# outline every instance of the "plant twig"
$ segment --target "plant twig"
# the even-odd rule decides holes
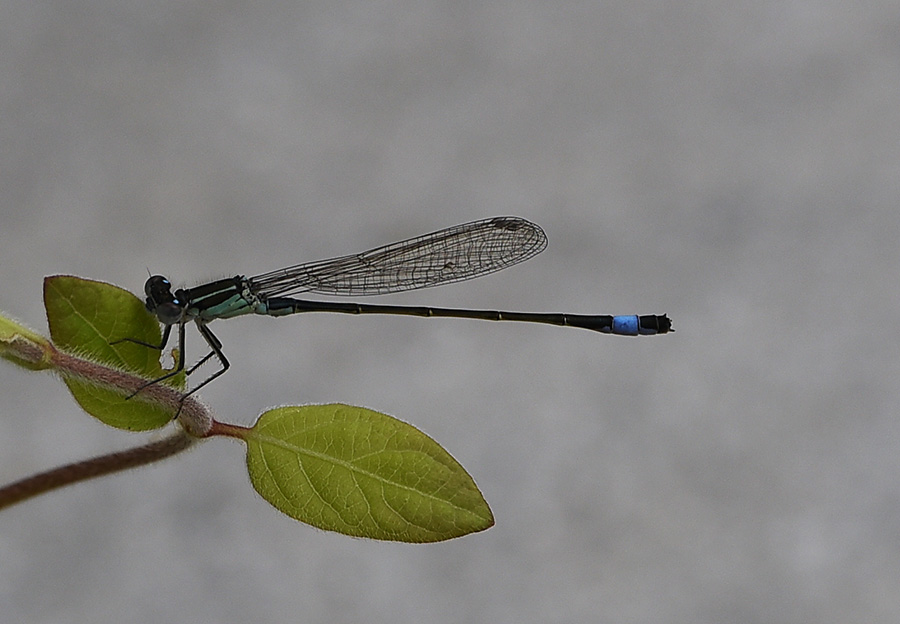
[[[0,487],[0,509],[67,485],[161,460],[184,450],[201,439],[209,436],[215,421],[209,409],[192,396],[186,397],[176,389],[162,384],[157,384],[145,387],[147,380],[135,375],[58,350],[50,341],[40,336],[23,331],[11,332],[7,328],[7,334],[3,337],[1,355],[35,370],[51,369],[66,378],[77,378],[96,385],[116,389],[128,395],[143,387],[136,399],[167,407],[179,415],[180,430],[166,438],[128,449],[61,466]]]
[[[192,396],[185,397],[183,393],[172,387],[162,384],[147,385],[148,379],[58,350],[50,341],[39,336],[19,335],[4,340],[0,355],[36,369],[51,369],[65,377],[78,378],[90,383],[117,389],[130,396],[140,388],[140,394],[134,398],[170,408],[177,414],[179,422],[188,433],[196,437],[207,437],[215,421],[208,408]]]
[[[23,479],[0,488],[0,509],[61,487],[85,480],[151,463],[181,452],[199,440],[181,430],[169,437],[127,450],[116,452],[63,466]]]

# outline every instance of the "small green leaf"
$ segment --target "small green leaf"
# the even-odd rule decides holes
[[[285,514],[316,527],[353,536],[408,542],[436,542],[487,529],[494,524],[491,511],[472,479],[455,459],[427,435],[402,421],[368,409],[339,404],[283,407],[264,413],[244,438],[248,445],[247,460],[252,485],[265,499]]]
[[[31,370],[43,370],[51,367],[47,353],[50,345],[48,340],[43,336],[7,317],[0,315],[0,356]],[[22,352],[22,347],[31,347],[26,350],[29,355],[33,354],[39,357],[24,359]]]
[[[131,342],[110,343],[125,337],[157,345],[161,339],[158,321],[145,309],[142,302],[129,292],[110,284],[69,276],[52,276],[44,279],[44,298],[51,336],[57,347],[122,370],[151,379],[165,374],[159,362],[159,351]],[[66,378],[65,382],[81,407],[89,413],[110,426],[135,431],[157,429],[171,421],[172,415],[166,408],[136,400],[126,400],[123,394],[80,379]],[[184,378],[182,374],[173,385],[183,387]]]

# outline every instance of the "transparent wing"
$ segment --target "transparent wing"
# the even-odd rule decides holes
[[[500,270],[526,260],[541,252],[547,245],[546,235],[539,226],[518,217],[495,217],[460,225],[356,254],[289,267],[250,278],[249,283],[253,292],[267,296],[288,296],[306,292],[339,295],[373,295],[425,288],[474,278]]]

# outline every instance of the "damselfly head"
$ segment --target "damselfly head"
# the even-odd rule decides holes
[[[151,302],[155,305],[172,299],[171,290],[171,284],[167,278],[159,275],[149,277],[145,284],[145,293],[147,297],[147,302],[148,308],[152,313]]]
[[[183,304],[171,291],[171,284],[168,279],[162,276],[156,275],[149,278],[145,284],[146,302],[146,309],[156,316],[160,322],[166,325],[171,325],[180,321],[183,313]]]

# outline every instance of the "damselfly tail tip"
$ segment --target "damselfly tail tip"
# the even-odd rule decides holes
[[[666,313],[658,317],[659,328],[658,333],[672,333],[675,331],[672,325],[671,318],[670,320]]]

